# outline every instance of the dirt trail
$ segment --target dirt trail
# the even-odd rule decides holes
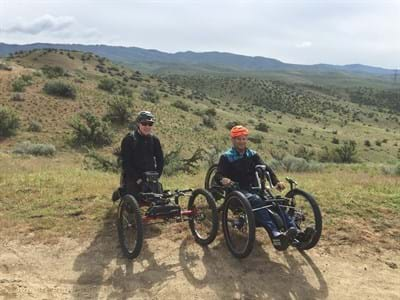
[[[293,249],[283,252],[276,252],[260,230],[257,233],[257,243],[252,253],[247,259],[237,260],[228,253],[221,234],[209,248],[203,248],[194,243],[187,229],[179,233],[182,227],[176,224],[148,230],[142,252],[138,259],[131,262],[121,256],[117,241],[116,230],[112,224],[105,224],[102,230],[95,235],[93,240],[85,242],[71,239],[62,239],[56,244],[25,244],[15,241],[2,241],[0,247],[0,299],[351,299],[400,299],[400,253],[386,250],[379,253],[361,247],[333,246],[323,242],[315,249],[303,254]]]

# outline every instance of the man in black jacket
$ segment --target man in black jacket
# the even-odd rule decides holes
[[[147,111],[141,111],[136,118],[137,126],[136,130],[126,135],[121,144],[122,170],[123,168],[122,178],[123,184],[129,194],[136,195],[143,190],[144,173],[150,171],[156,171],[161,177],[164,165],[163,151],[159,139],[151,133],[155,118],[151,112]]]
[[[215,179],[224,186],[228,186],[233,182],[238,183],[241,191],[249,201],[252,207],[255,208],[264,206],[264,202],[257,194],[251,193],[251,187],[256,185],[255,165],[266,165],[257,153],[247,147],[248,129],[239,125],[231,128],[231,138],[233,147],[221,155]],[[286,232],[280,232],[273,221],[270,210],[264,209],[259,209],[254,214],[257,222],[264,227],[272,238],[272,242],[277,250],[286,250],[290,242],[295,238],[298,233],[293,221],[286,214],[285,217],[290,227]],[[266,167],[271,177],[272,184],[280,191],[286,188],[284,183],[279,181],[272,169],[267,166]]]

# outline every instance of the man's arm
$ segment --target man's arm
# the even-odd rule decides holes
[[[156,167],[157,171],[159,174],[160,177],[162,173],[164,166],[164,158],[162,148],[160,142],[158,138],[154,137],[155,141],[154,142],[154,153],[156,161]]]
[[[221,155],[219,161],[216,174],[215,176],[215,180],[221,185],[227,184],[227,183],[229,184],[226,179],[227,179],[229,175],[228,166],[228,162],[227,158],[223,155]]]
[[[134,145],[132,138],[129,136],[127,136],[122,140],[121,145],[121,149],[122,167],[124,175],[135,180],[139,178],[140,178],[140,176],[135,170],[133,164],[134,163],[133,159],[133,143]]]

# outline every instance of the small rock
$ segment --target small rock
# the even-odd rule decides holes
[[[393,269],[397,269],[398,267],[396,263],[392,262],[385,262],[385,264],[389,266],[389,267]]]

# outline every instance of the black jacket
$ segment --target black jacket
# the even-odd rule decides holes
[[[240,155],[236,149],[232,148],[224,153],[219,160],[217,172],[215,178],[219,183],[223,177],[228,178],[235,182],[239,182],[240,188],[247,190],[252,186],[256,186],[257,182],[255,174],[255,166],[258,165],[265,165],[265,164],[257,153],[253,150],[247,149],[243,155]],[[272,184],[276,185],[279,181],[277,177],[271,168],[268,165],[266,170],[270,173]]]
[[[121,144],[121,154],[123,174],[124,178],[135,181],[140,178],[143,178],[143,173],[147,171],[157,171],[161,177],[164,165],[163,152],[158,138],[153,135],[145,136],[141,135],[137,130],[126,135]]]

